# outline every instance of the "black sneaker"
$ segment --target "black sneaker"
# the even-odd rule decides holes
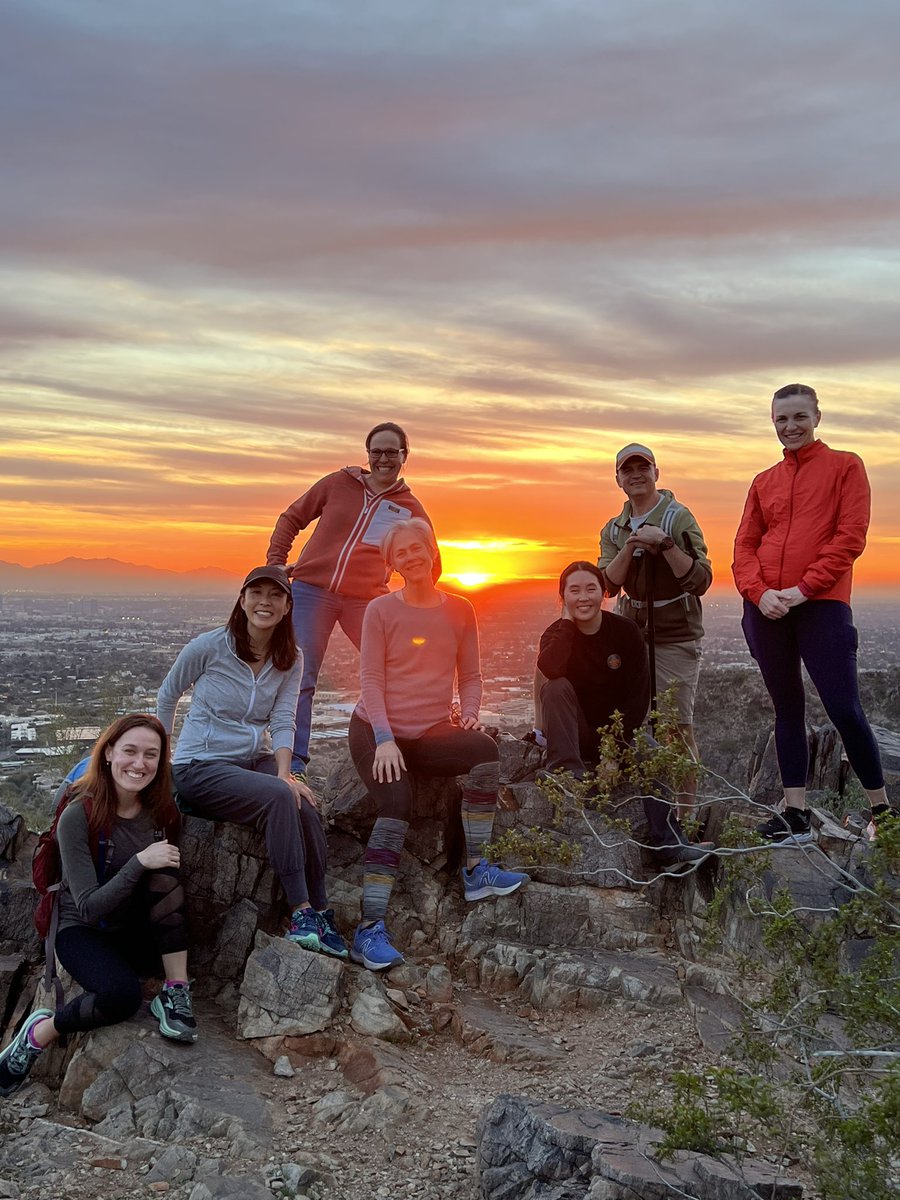
[[[773,814],[770,819],[756,826],[756,832],[765,839],[774,843],[794,844],[809,843],[813,837],[810,826],[810,810],[786,806],[782,812]]]
[[[715,848],[713,843],[709,842],[695,845],[689,843],[685,840],[679,840],[677,844],[651,847],[653,855],[668,874],[677,874],[707,859],[713,852]]]
[[[159,1020],[160,1031],[166,1038],[191,1043],[197,1041],[198,1033],[193,1011],[190,984],[174,984],[164,987],[151,1003],[151,1013]]]

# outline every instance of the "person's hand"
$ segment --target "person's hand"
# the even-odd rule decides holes
[[[177,846],[164,840],[152,843],[137,853],[136,857],[144,868],[149,869],[176,868],[180,866],[180,852]]]
[[[318,807],[317,799],[306,781],[296,776],[292,773],[282,776],[277,776],[289,785],[299,811],[304,800],[311,804],[314,808]]]
[[[391,782],[400,780],[402,770],[406,770],[404,760],[401,752],[395,741],[391,740],[380,744],[376,748],[372,770],[373,778],[378,782]]]
[[[782,598],[781,593],[772,589],[768,589],[761,596],[758,607],[763,616],[771,620],[780,619],[787,614],[789,606]]]
[[[465,717],[460,720],[459,728],[467,730],[483,731],[483,726],[477,717]]]
[[[633,543],[633,549],[641,548],[653,554],[659,554],[661,547],[661,543],[666,540],[667,535],[660,527],[643,524],[628,538],[628,543]]]
[[[797,586],[787,589],[783,589],[776,593],[782,602],[789,608],[795,607],[803,603],[808,599]]]

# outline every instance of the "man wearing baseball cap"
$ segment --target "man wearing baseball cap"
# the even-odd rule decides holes
[[[619,597],[617,612],[631,618],[655,644],[656,695],[674,685],[679,731],[696,761],[700,760],[693,727],[693,711],[698,682],[703,634],[701,597],[712,583],[712,571],[703,534],[693,514],[667,490],[657,488],[659,472],[653,452],[645,445],[632,443],[619,450],[615,462],[616,481],[628,498],[620,514],[606,522],[601,532],[598,564],[604,575],[608,592]]]

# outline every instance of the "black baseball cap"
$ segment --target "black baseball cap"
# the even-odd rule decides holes
[[[278,564],[256,567],[249,572],[242,585],[240,591],[245,590],[250,584],[260,580],[267,580],[274,583],[284,591],[287,595],[291,596],[291,585],[285,568]]]

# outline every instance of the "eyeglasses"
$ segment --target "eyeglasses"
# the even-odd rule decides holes
[[[369,449],[367,453],[371,459],[385,458],[390,461],[394,461],[398,459],[402,451],[397,449]]]

